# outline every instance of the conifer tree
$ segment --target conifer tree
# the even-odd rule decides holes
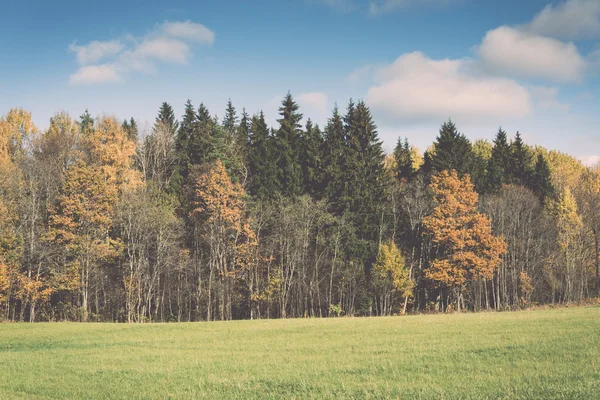
[[[510,147],[508,143],[506,132],[500,128],[499,129],[494,140],[494,145],[492,149],[492,155],[488,163],[488,168],[487,189],[491,192],[497,192],[504,184],[508,183],[507,178],[506,169],[508,168],[510,157]]]
[[[242,108],[242,115],[240,119],[240,122],[237,128],[237,142],[239,146],[243,149],[245,149],[249,140],[249,136],[251,120],[245,108]]]
[[[539,153],[537,158],[536,163],[529,182],[528,185],[533,192],[537,194],[541,202],[544,203],[548,198],[552,198],[555,194],[554,186],[553,186],[551,178],[551,171],[548,162],[541,152]]]
[[[434,145],[435,152],[426,152],[424,168],[427,172],[439,172],[445,170],[456,170],[461,176],[467,173],[471,173],[473,165],[473,153],[470,141],[462,134],[458,132],[455,124],[450,119],[441,126],[438,136]]]
[[[302,171],[299,160],[299,149],[301,130],[300,122],[302,118],[302,114],[298,113],[299,106],[294,100],[289,91],[284,98],[279,109],[279,113],[281,117],[278,121],[280,126],[277,132],[277,136],[276,144],[278,160],[277,161],[279,185],[284,196],[289,197],[294,197],[302,193]]]
[[[322,164],[319,191],[322,197],[327,198],[331,208],[336,214],[341,215],[343,210],[342,203],[342,198],[347,182],[346,176],[348,171],[344,166],[347,149],[345,138],[344,123],[336,104],[331,118],[330,118],[325,128],[322,155],[323,160]]]
[[[371,246],[379,239],[380,213],[386,185],[383,163],[384,155],[381,142],[378,137],[376,125],[372,119],[370,111],[364,102],[360,101],[355,106],[351,103],[346,116],[347,126],[346,136],[348,149],[345,164],[349,175],[348,188],[345,194],[347,210],[350,212],[360,238],[369,241],[369,248],[368,255],[374,257],[370,250],[377,250]]]
[[[159,110],[159,113],[155,120],[154,129],[158,129],[158,126],[162,124],[166,126],[174,133],[178,131],[179,125],[172,108],[167,102],[163,102]]]
[[[80,124],[79,122],[80,128],[82,133],[86,133],[91,131],[93,129],[94,121],[94,120],[89,112],[87,108],[86,108],[85,112],[80,116]]]
[[[261,200],[269,200],[274,198],[280,191],[278,185],[276,163],[276,157],[274,153],[274,145],[272,139],[269,134],[269,129],[265,120],[262,110],[259,115],[255,115],[252,119],[249,137],[248,152],[248,166],[250,177],[250,181],[248,187],[249,193]]]
[[[321,157],[320,153],[323,141],[321,131],[318,125],[313,125],[312,121],[309,117],[306,124],[305,129],[302,134],[300,146],[300,163],[302,168],[303,178],[303,192],[311,195],[315,197],[318,191],[318,175],[321,164]]]
[[[413,177],[416,172],[415,165],[413,158],[413,153],[412,148],[409,144],[406,137],[403,142],[399,137],[396,147],[394,151],[394,156],[396,163],[396,169],[395,174],[397,179],[409,181]]]
[[[518,131],[515,138],[515,139],[510,146],[510,155],[508,163],[508,181],[513,184],[526,185],[530,179],[531,173],[532,156],[529,150],[524,143]]]
[[[224,118],[222,123],[224,128],[231,137],[234,137],[237,129],[238,118],[236,114],[236,110],[229,98],[227,105]]]
[[[194,108],[190,100],[188,99],[185,105],[185,111],[174,141],[175,153],[175,162],[170,183],[169,192],[180,195],[183,185],[189,174],[189,166],[190,162],[189,153],[190,140],[192,136],[197,123]]]

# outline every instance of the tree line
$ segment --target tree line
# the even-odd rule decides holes
[[[364,102],[349,102],[344,112],[335,107],[323,129],[308,119],[302,127],[303,114],[289,92],[282,100],[276,127],[269,127],[262,112],[250,116],[244,109],[240,114],[229,100],[222,119],[212,115],[202,103],[197,109],[189,99],[179,120],[168,103],[162,103],[151,131],[141,133],[134,118],[121,122],[113,117],[94,117],[87,111],[76,120],[63,111],[52,116],[48,130],[38,131],[26,110],[12,108],[0,121],[0,319],[18,321],[182,321],[375,315],[461,310],[516,309],[538,304],[576,302],[600,295],[600,172],[563,153],[525,144],[518,132],[512,140],[500,127],[493,142],[468,140],[450,119],[442,124],[435,142],[423,153],[401,138],[392,154],[384,154],[370,110]]]

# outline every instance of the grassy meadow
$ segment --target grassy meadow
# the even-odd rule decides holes
[[[373,318],[274,320],[142,325],[79,323],[0,324],[0,399],[79,399],[256,398],[441,398],[445,399],[488,398],[516,399],[543,398],[589,399],[600,398],[600,307],[536,311]]]

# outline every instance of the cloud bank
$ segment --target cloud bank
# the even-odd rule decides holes
[[[168,64],[184,65],[188,63],[193,54],[190,43],[195,43],[208,46],[212,45],[216,34],[202,24],[186,21],[182,22],[165,22],[156,26],[150,33],[140,39],[129,36],[122,40],[100,41],[92,41],[85,45],[70,44],[69,50],[74,53],[80,68],[70,76],[69,83],[73,85],[111,83],[123,81],[132,72],[138,72],[153,73],[161,63]]]

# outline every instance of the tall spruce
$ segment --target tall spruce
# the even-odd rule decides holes
[[[185,105],[185,109],[183,117],[175,138],[175,162],[173,168],[172,177],[170,183],[170,192],[180,196],[182,188],[189,174],[189,166],[190,162],[189,153],[189,143],[196,125],[196,116],[194,108],[190,100],[188,99]]]
[[[495,193],[505,184],[508,183],[507,171],[510,159],[510,147],[507,138],[506,132],[500,127],[494,140],[494,144],[492,150],[492,155],[488,163],[487,191]]]
[[[350,178],[348,184],[348,189],[345,194],[347,209],[350,213],[358,233],[359,238],[370,242],[368,246],[368,258],[375,257],[381,219],[381,209],[384,199],[386,182],[383,164],[384,154],[382,147],[382,143],[378,138],[376,125],[373,120],[369,109],[364,102],[360,101],[355,105],[350,103],[346,117],[347,157],[345,166],[349,172]]]
[[[347,183],[346,178],[348,171],[345,167],[345,160],[347,149],[345,138],[344,122],[336,104],[332,116],[329,120],[324,130],[324,139],[322,153],[322,161],[321,174],[319,188],[320,197],[326,198],[333,212],[341,216],[343,209],[342,198],[344,194]]]
[[[454,123],[450,119],[441,126],[438,136],[434,145],[434,152],[427,151],[425,155],[425,160],[424,169],[428,172],[438,172],[446,170],[456,170],[461,176],[467,173],[471,173],[473,166],[473,153],[471,143],[463,134],[459,133]]]
[[[403,180],[407,181],[411,179],[416,172],[414,165],[413,154],[412,148],[408,142],[406,137],[403,141],[400,137],[394,150],[394,158],[396,162],[396,178],[399,180]]]
[[[248,186],[249,193],[259,199],[264,200],[270,200],[276,197],[280,190],[278,186],[276,163],[273,144],[273,140],[269,133],[269,129],[265,120],[262,110],[259,115],[253,116],[249,135],[248,154],[248,166],[250,178]]]
[[[537,157],[536,163],[533,171],[532,171],[530,179],[528,183],[529,188],[536,194],[543,204],[548,199],[554,197],[556,193],[551,180],[551,171],[548,162],[540,152]]]
[[[519,132],[517,132],[515,139],[510,146],[510,155],[508,163],[508,181],[513,184],[526,185],[531,178],[531,173],[532,155],[530,151],[524,143]]]
[[[222,123],[224,128],[231,137],[234,137],[237,129],[238,118],[236,112],[236,110],[229,98],[227,105],[224,118]]]
[[[309,117],[306,124],[305,129],[302,133],[300,145],[300,153],[299,157],[303,175],[303,192],[314,197],[318,194],[318,182],[319,170],[321,166],[321,156],[320,152],[322,148],[322,144],[323,140],[321,131],[318,125],[313,125],[312,121]]]
[[[154,129],[157,129],[159,125],[163,124],[169,128],[174,135],[177,132],[179,127],[179,123],[176,118],[172,106],[166,102],[163,102],[159,110],[159,113],[155,120]]]
[[[277,132],[277,138],[276,143],[278,159],[277,164],[279,185],[284,196],[292,198],[301,194],[302,190],[302,172],[299,160],[299,148],[301,132],[301,127],[300,122],[302,118],[302,114],[298,113],[299,106],[294,100],[289,91],[284,98],[279,109],[279,114],[281,117],[278,121],[280,126]]]
[[[205,105],[201,102],[196,115],[196,120],[190,137],[188,150],[190,165],[200,165],[206,162],[211,157],[212,149],[211,137],[213,130],[214,121]]]

